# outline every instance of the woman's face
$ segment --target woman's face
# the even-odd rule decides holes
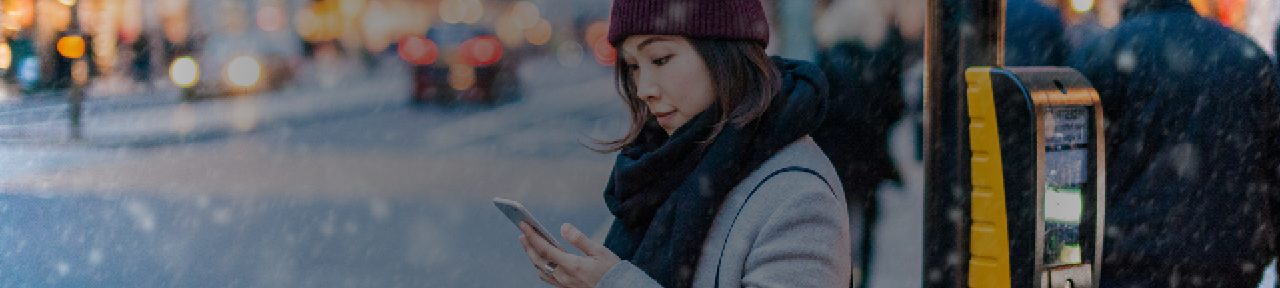
[[[636,87],[636,96],[646,103],[650,112],[669,135],[686,123],[693,117],[709,107],[715,101],[713,85],[710,74],[704,61],[687,39],[679,36],[655,35],[638,35],[628,37],[621,45],[626,67],[630,72]]]

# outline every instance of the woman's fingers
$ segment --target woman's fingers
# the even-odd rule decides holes
[[[524,234],[520,238],[521,243],[524,247],[532,263],[541,271],[539,277],[548,283],[563,288],[592,288],[612,266],[620,261],[616,255],[603,246],[591,240],[575,227],[567,224],[561,226],[561,232],[565,239],[589,255],[585,257],[570,254],[554,246],[535,232],[533,228],[526,223],[520,223],[519,227]]]
[[[519,239],[527,254],[530,260],[534,267],[540,271],[544,269],[542,265],[546,264],[546,260],[541,256],[537,249],[533,247],[526,235],[522,235]]]
[[[520,228],[526,234],[526,239],[538,252],[538,256],[540,256],[544,259],[562,266],[566,264],[570,264],[575,261],[574,256],[557,248],[545,239],[538,235],[531,226],[522,222]]]
[[[561,230],[562,237],[590,257],[596,258],[603,255],[612,255],[612,252],[602,245],[593,241],[573,225],[566,223],[562,225]]]
[[[557,287],[566,287],[565,285],[560,282],[552,275],[551,274],[553,273],[548,273],[542,272],[539,276],[540,279],[547,283]]]

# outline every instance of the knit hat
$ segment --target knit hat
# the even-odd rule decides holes
[[[763,46],[767,46],[769,37],[769,27],[760,0],[614,0],[611,12],[608,40],[616,48],[628,37],[634,35],[675,35],[696,38],[731,40],[755,40]]]

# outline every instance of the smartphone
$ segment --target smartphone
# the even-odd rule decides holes
[[[549,231],[542,226],[521,204],[512,200],[494,197],[493,201],[496,207],[500,210],[511,220],[513,224],[519,225],[520,222],[526,222],[534,229],[537,234],[559,249],[567,252],[563,246],[558,243]]]

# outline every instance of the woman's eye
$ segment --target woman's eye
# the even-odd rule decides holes
[[[639,65],[635,64],[627,64],[626,67],[627,70],[631,71],[635,71],[639,69]]]
[[[669,60],[675,55],[670,55],[654,60],[653,59],[653,64],[660,66],[661,66],[669,62]]]

